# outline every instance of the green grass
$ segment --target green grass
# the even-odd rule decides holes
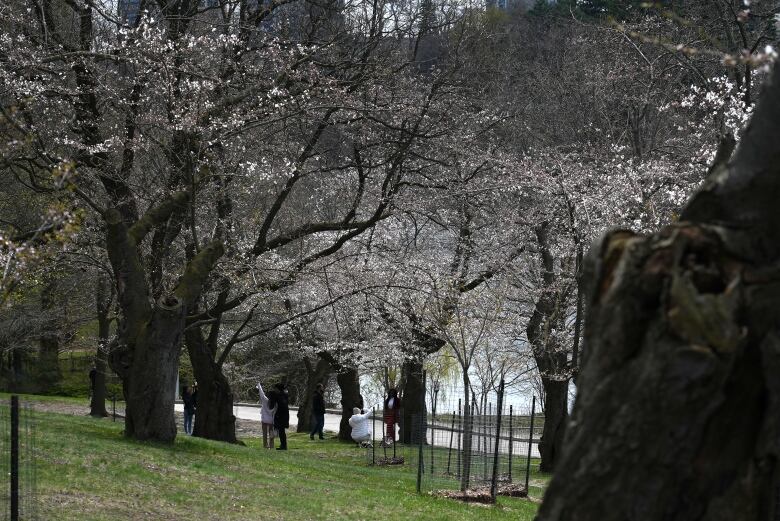
[[[79,520],[153,519],[232,520],[384,519],[388,517],[430,520],[532,520],[537,505],[522,499],[501,498],[496,506],[477,506],[415,493],[415,473],[394,468],[368,466],[363,451],[333,440],[310,442],[307,436],[291,434],[288,452],[262,450],[259,439],[247,439],[247,446],[235,446],[182,436],[171,446],[130,441],[121,436],[121,424],[103,420],[52,413],[36,412],[38,491],[41,519]],[[47,397],[49,403],[68,399]]]

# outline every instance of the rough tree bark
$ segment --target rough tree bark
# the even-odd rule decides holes
[[[189,261],[180,280],[173,292],[162,296],[152,304],[145,271],[142,265],[139,246],[147,234],[162,222],[166,221],[177,207],[187,201],[187,194],[177,194],[150,211],[129,228],[118,210],[107,210],[104,216],[107,227],[107,249],[116,281],[121,318],[109,359],[112,369],[121,377],[126,405],[125,435],[142,440],[173,441],[176,433],[173,411],[178,363],[187,310],[192,309],[202,290],[202,285],[224,251],[220,242],[210,243]]]
[[[329,379],[333,369],[328,361],[324,357],[319,357],[316,364],[312,365],[311,361],[307,357],[304,360],[307,378],[305,390],[299,408],[297,415],[298,421],[296,432],[310,432],[312,427],[312,418],[313,398],[317,383],[326,384]]]
[[[555,284],[554,259],[549,247],[549,223],[544,223],[535,230],[542,260],[542,279],[544,290],[537,300],[532,314],[527,325],[526,332],[540,376],[544,393],[544,418],[543,431],[539,445],[541,459],[540,470],[550,473],[554,468],[562,450],[568,416],[568,391],[569,381],[568,352],[564,349],[560,349],[550,331],[562,320],[563,298],[563,291],[553,289]]]
[[[565,520],[775,520],[780,446],[780,203],[780,68],[775,67],[743,139],[731,161],[714,169],[702,190],[689,202],[680,222],[646,238],[623,232],[611,232],[589,258],[588,315],[585,330],[586,344],[577,398],[561,459],[537,518],[542,521]]]
[[[193,431],[194,436],[232,443],[238,443],[235,432],[235,423],[236,419],[233,413],[234,397],[228,381],[221,369],[221,365],[216,354],[216,338],[204,339],[199,327],[187,329],[185,333],[187,350],[191,361],[195,378],[198,383],[198,400]]]
[[[98,325],[98,344],[95,357],[95,364],[96,374],[90,402],[90,415],[96,417],[104,417],[108,416],[106,408],[106,373],[108,369],[107,358],[107,349],[110,332],[110,324],[109,313],[113,296],[109,289],[109,282],[103,277],[99,277],[96,292],[96,306]]]
[[[341,392],[342,415],[339,428],[338,439],[344,441],[352,441],[351,436],[351,428],[348,423],[349,419],[352,415],[353,408],[365,405],[361,403],[359,376],[357,370],[353,368],[346,367],[337,373],[337,382]]]

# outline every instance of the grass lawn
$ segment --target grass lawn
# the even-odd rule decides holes
[[[538,506],[534,503],[523,499],[501,498],[496,506],[477,506],[415,493],[415,477],[413,472],[367,465],[364,452],[336,441],[312,442],[304,435],[290,435],[288,452],[262,450],[259,439],[246,439],[247,446],[235,446],[182,436],[171,446],[130,441],[121,436],[121,423],[56,413],[36,412],[36,441],[40,519],[77,520],[156,519],[165,520],[231,520],[384,519],[388,517],[429,520],[532,520]],[[62,398],[41,398],[50,406]]]

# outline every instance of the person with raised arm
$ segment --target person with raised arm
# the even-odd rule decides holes
[[[276,410],[275,408],[271,408],[269,404],[269,397],[265,394],[261,383],[258,382],[257,387],[259,394],[259,402],[261,405],[261,419],[263,442],[263,447],[267,449],[273,449],[274,447],[275,434],[274,427],[274,417]]]

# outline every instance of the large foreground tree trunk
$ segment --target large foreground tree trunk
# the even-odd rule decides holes
[[[354,407],[360,407],[364,406],[360,394],[360,387],[358,371],[354,368],[343,368],[337,375],[337,382],[341,392],[342,415],[339,428],[338,439],[345,441],[351,441],[351,428],[348,423],[349,419],[352,415]]]
[[[307,358],[304,359],[306,369],[307,379],[304,395],[302,398],[297,415],[298,421],[296,432],[310,432],[312,427],[312,419],[313,399],[317,384],[321,383],[326,385],[333,370],[329,362],[324,357],[318,357],[316,364],[312,365],[311,361]]]
[[[538,516],[539,520],[680,520],[776,520],[780,442],[780,203],[780,68],[776,68],[734,158],[728,165],[719,165],[682,215],[683,221],[649,237],[638,237],[628,232],[613,232],[591,256],[585,350],[577,397],[562,456]]]

